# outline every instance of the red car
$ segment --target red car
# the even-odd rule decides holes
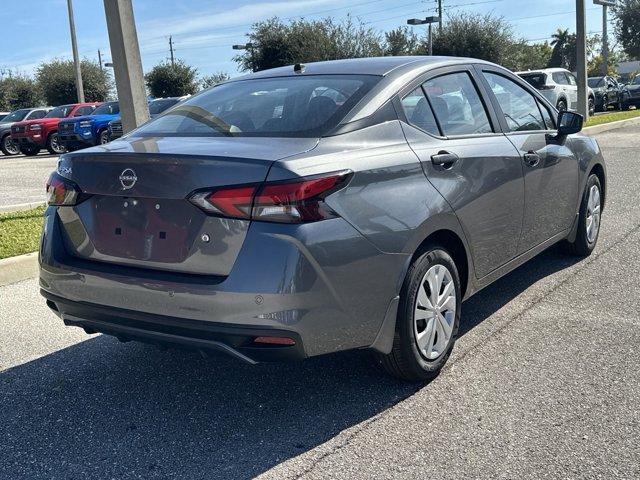
[[[96,107],[101,104],[98,102],[90,103],[79,103],[60,106],[53,109],[44,117],[39,119],[20,122],[13,124],[11,130],[11,138],[18,145],[21,152],[26,155],[37,155],[42,148],[46,148],[51,154],[60,154],[65,152],[65,147],[58,141],[58,124],[60,120],[64,118],[77,117],[91,114]]]

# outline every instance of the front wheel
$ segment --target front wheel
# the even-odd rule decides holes
[[[57,132],[53,132],[48,136],[46,147],[50,154],[55,155],[59,155],[66,152],[66,148],[60,141]]]
[[[378,355],[382,365],[389,374],[405,380],[423,382],[435,378],[448,360],[454,345],[459,326],[462,297],[459,276],[455,263],[446,250],[434,245],[413,262],[407,274],[401,293],[401,301],[397,315],[396,326],[392,350],[388,355]]]
[[[99,145],[103,145],[107,143],[109,143],[110,139],[109,138],[109,134],[107,130],[103,130],[99,135],[98,142]]]
[[[598,239],[601,221],[602,199],[602,188],[599,179],[596,174],[591,174],[588,179],[583,195],[578,220],[578,228],[575,240],[568,243],[570,252],[578,256],[589,256],[595,247]]]
[[[559,100],[557,103],[556,107],[559,112],[566,111],[567,109],[567,105],[565,100]]]
[[[17,155],[20,151],[18,145],[12,141],[10,134],[5,134],[2,138],[0,142],[0,149],[4,155],[10,156]]]

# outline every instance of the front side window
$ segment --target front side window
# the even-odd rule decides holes
[[[409,123],[435,136],[439,136],[440,132],[435,119],[433,112],[420,86],[405,97],[401,101],[404,112]]]
[[[314,137],[321,136],[336,126],[359,100],[380,80],[380,76],[360,75],[297,75],[299,76],[244,80],[220,84],[188,99],[138,129],[135,134],[145,136],[163,135],[186,136],[232,136],[251,137],[260,136],[283,137]]]
[[[538,101],[538,106],[542,114],[543,119],[547,129],[549,130],[553,130],[556,128],[554,118],[552,113],[550,109],[542,103],[543,102]]]
[[[423,87],[426,93],[445,136],[484,134],[493,132],[487,113],[476,88],[468,72],[458,72],[437,77],[424,83]]]
[[[543,119],[536,100],[534,96],[519,85],[511,80],[499,74],[488,72],[482,72],[488,82],[498,102],[503,113],[510,131],[514,132],[519,131],[544,130],[547,128]]]
[[[565,73],[566,76],[570,85],[575,86],[577,85],[577,81],[573,74],[569,73]]]
[[[89,115],[93,112],[94,108],[93,106],[85,106],[77,109],[75,113],[74,112],[74,117],[78,117],[82,116]]]
[[[55,108],[48,113],[44,118],[67,118],[73,109],[73,105],[63,105],[65,106],[60,106]]]

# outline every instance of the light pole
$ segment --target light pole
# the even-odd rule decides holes
[[[603,20],[602,43],[602,58],[603,56],[602,75],[604,76],[608,75],[609,46],[608,45],[608,7],[616,7],[616,0],[594,0],[594,4],[603,6]]]
[[[70,29],[72,48],[75,70],[75,75],[77,95],[77,99],[79,103],[84,103],[85,100],[84,95],[80,61],[78,54],[74,17],[73,10],[72,0],[67,0],[68,12]]]
[[[236,44],[232,45],[232,49],[235,50],[248,50],[251,58],[253,61],[253,47],[254,45],[250,42],[249,42],[245,44]],[[255,71],[257,70],[253,69],[251,70]]]
[[[433,55],[433,42],[432,23],[441,23],[441,17],[437,16],[431,16],[424,19],[417,19],[415,18],[407,20],[407,24],[411,26],[428,24],[428,55]]]
[[[576,74],[578,93],[578,99],[577,112],[587,119],[589,113],[588,109],[587,88],[586,42],[586,21],[585,0],[576,0],[576,47],[577,52],[576,65]]]

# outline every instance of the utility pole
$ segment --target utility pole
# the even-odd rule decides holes
[[[149,119],[149,113],[139,47],[132,4],[132,0],[104,0],[104,5],[110,44],[111,53],[123,127],[125,134]]]
[[[576,0],[576,34],[577,52],[576,73],[578,92],[578,113],[582,115],[586,120],[588,117],[587,81],[586,48],[586,21],[585,0]]]
[[[172,66],[174,66],[174,52],[173,47],[172,36],[169,36],[169,40],[170,56]]]
[[[103,65],[101,53],[99,49],[98,50],[98,57],[100,69],[103,70]]]
[[[439,20],[438,33],[441,34],[442,32],[442,27],[443,21],[442,23],[443,17],[443,6],[442,4],[443,0],[438,0],[438,14]]]
[[[77,101],[81,103],[85,102],[82,79],[80,60],[78,54],[74,17],[73,10],[72,0],[67,0],[68,12],[70,29],[72,48],[75,70],[75,79],[77,94]]]

